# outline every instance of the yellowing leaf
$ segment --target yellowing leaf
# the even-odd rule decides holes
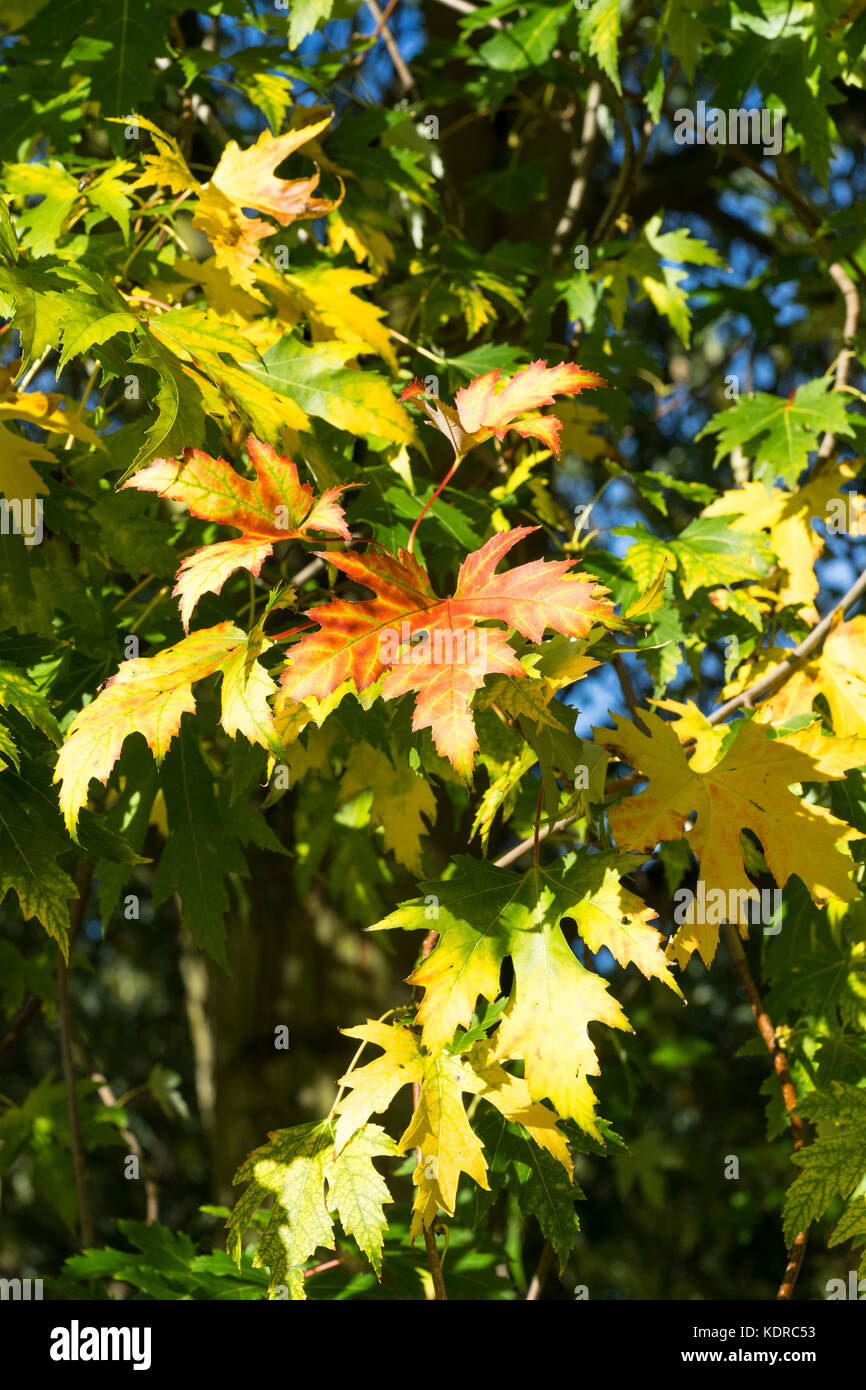
[[[302,145],[317,135],[331,123],[328,117],[275,138],[269,131],[262,132],[255,145],[243,152],[234,140],[227,144],[211,179],[202,192],[193,221],[194,226],[205,232],[214,248],[216,266],[227,270],[235,282],[248,290],[253,281],[252,266],[259,253],[259,242],[274,231],[272,222],[245,216],[243,209],[249,207],[265,213],[283,227],[295,221],[327,215],[336,205],[334,201],[313,196],[319,181],[319,172],[308,178],[287,181],[276,178],[274,168]]]
[[[60,803],[71,835],[75,833],[80,809],[85,805],[91,778],[105,784],[128,736],[141,732],[159,764],[180,726],[182,715],[195,710],[192,684],[230,665],[230,679],[223,692],[225,717],[234,729],[240,729],[255,742],[264,742],[264,731],[257,731],[256,720],[240,710],[242,698],[250,700],[261,716],[261,676],[255,663],[240,670],[229,663],[247,648],[247,635],[228,621],[194,633],[152,658],[129,658],[96,696],[73,720],[58,758],[53,781],[61,783]],[[255,694],[248,692],[252,681]]]
[[[592,1020],[628,1030],[627,1020],[602,979],[579,964],[558,924],[568,916],[594,951],[605,945],[622,965],[630,963],[679,992],[666,966],[659,933],[647,923],[654,914],[620,884],[622,860],[616,852],[570,855],[551,867],[535,867],[522,876],[467,856],[456,857],[456,875],[443,882],[422,884],[421,897],[404,904],[377,925],[377,929],[429,930],[428,904],[436,903],[438,944],[408,979],[426,990],[417,1014],[425,1047],[434,1053],[449,1045],[458,1027],[469,1027],[479,996],[493,1003],[499,996],[503,960],[511,957],[515,982],[491,1045],[490,1062],[522,1059],[530,1101],[551,1100],[556,1110],[595,1135],[594,1098],[586,1078],[598,1074],[598,1065],[587,1027]]]
[[[494,1059],[487,1044],[476,1046],[467,1058],[444,1052],[432,1056],[422,1051],[417,1035],[407,1028],[370,1021],[366,1024],[343,1030],[346,1035],[381,1047],[384,1055],[347,1073],[339,1083],[352,1091],[338,1102],[335,1148],[340,1157],[370,1115],[385,1110],[404,1085],[417,1084],[421,1091],[411,1121],[397,1144],[401,1152],[414,1147],[420,1157],[412,1180],[417,1189],[413,1210],[412,1237],[431,1224],[440,1208],[453,1215],[460,1176],[465,1172],[485,1191],[489,1186],[483,1149],[467,1118],[462,1094],[474,1094],[494,1105],[506,1117],[524,1125],[534,1141],[554,1155],[571,1174],[571,1164],[565,1141],[550,1110],[533,1102],[525,1083],[509,1075]]]
[[[227,1249],[240,1264],[243,1236],[255,1212],[270,1197],[275,1198],[266,1229],[258,1243],[253,1260],[254,1267],[269,1267],[269,1287],[273,1296],[279,1287],[287,1288],[291,1299],[305,1299],[303,1265],[319,1247],[335,1250],[333,1217],[337,1215],[345,1231],[369,1258],[378,1276],[381,1271],[381,1253],[387,1224],[382,1207],[391,1200],[388,1188],[371,1160],[395,1153],[394,1143],[379,1126],[369,1125],[355,1134],[338,1154],[328,1123],[304,1124],[271,1133],[266,1144],[251,1153],[235,1174],[234,1185],[249,1184],[235,1206],[227,1225]]]
[[[815,700],[822,694],[827,701],[835,733],[839,738],[851,735],[866,737],[866,617],[858,616],[837,626],[829,633],[819,652],[792,672],[777,691],[761,703],[775,722],[783,722],[795,716],[811,712]],[[750,685],[791,655],[789,648],[761,648],[759,655],[743,664],[739,669],[736,678],[725,687],[723,697],[727,699]]]
[[[674,938],[673,948],[682,965],[697,948],[708,967],[715,953],[719,920],[748,921],[747,902],[754,889],[745,872],[739,831],[751,829],[761,844],[768,867],[780,889],[793,874],[800,878],[819,907],[831,899],[848,902],[860,895],[849,874],[853,866],[849,843],[863,836],[821,806],[803,801],[789,789],[796,782],[825,782],[843,776],[787,738],[770,739],[767,728],[756,720],[742,720],[719,762],[698,772],[689,764],[674,730],[653,713],[640,711],[649,732],[644,734],[622,716],[615,716],[616,731],[594,730],[595,738],[649,778],[649,787],[614,806],[609,813],[613,835],[621,848],[649,852],[662,840],[680,840],[690,815],[696,811],[696,821],[688,835],[688,843],[700,862],[700,876],[708,894],[721,894],[726,910],[705,923],[685,921]],[[848,748],[849,767],[866,761],[866,742],[859,751]]]
[[[801,606],[806,621],[815,623],[818,615],[813,602],[819,589],[815,565],[824,548],[823,538],[813,529],[812,520],[817,517],[826,522],[830,504],[836,502],[847,511],[852,494],[843,491],[843,485],[857,475],[851,464],[826,462],[799,490],[773,487],[769,492],[762,482],[753,482],[729,491],[704,509],[702,516],[731,518],[728,523],[735,530],[769,529],[770,547],[778,558],[781,574],[778,583],[778,607]],[[852,511],[856,521],[854,535],[866,534],[866,503],[854,493]]]
[[[340,800],[344,801],[369,788],[372,792],[371,817],[384,827],[384,849],[393,851],[396,858],[414,873],[422,873],[420,836],[427,833],[423,817],[431,824],[435,821],[436,801],[428,781],[404,769],[396,769],[388,756],[365,742],[352,747],[340,785]]]
[[[352,345],[360,353],[374,351],[396,369],[397,361],[387,330],[381,322],[385,310],[356,295],[352,291],[374,283],[374,277],[362,271],[322,264],[290,272],[279,273],[263,263],[257,270],[258,283],[266,287],[274,301],[280,322],[290,328],[303,315],[310,322],[314,341],[336,339]]]

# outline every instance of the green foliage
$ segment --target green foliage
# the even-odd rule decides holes
[[[555,1256],[547,1294],[679,1298],[770,1297],[778,1280],[778,1241],[815,1226],[801,1284],[814,1297],[866,1238],[864,1195],[866,622],[848,601],[792,670],[752,687],[811,632],[863,566],[861,286],[866,265],[859,118],[864,22],[856,7],[574,3],[361,6],[356,0],[295,0],[285,11],[232,0],[185,10],[168,0],[13,1],[0,21],[0,1037],[0,1155],[13,1265],[37,1249],[55,1297],[160,1299],[428,1299],[516,1300]],[[808,1127],[791,1180],[789,1108],[718,941],[737,906],[699,923],[677,916],[679,894],[700,884],[721,893],[782,889],[782,910],[745,946]],[[676,127],[701,104],[742,120],[742,137],[680,143]],[[717,1133],[743,1163],[737,1184],[722,1176]],[[202,1205],[231,1188],[242,1188],[232,1209]],[[227,1250],[200,1214],[227,1219]]]

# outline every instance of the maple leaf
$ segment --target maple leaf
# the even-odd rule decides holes
[[[154,492],[167,499],[185,504],[192,516],[236,528],[243,534],[238,538],[205,546],[183,561],[173,593],[179,598],[183,626],[188,630],[190,617],[203,593],[219,593],[227,577],[241,566],[257,576],[278,542],[308,536],[311,531],[338,535],[348,542],[351,538],[338,500],[345,487],[328,488],[317,500],[310,484],[301,483],[294,462],[252,436],[246,444],[256,475],[255,481],[242,477],[223,458],[214,459],[199,449],[185,448],[182,461],[160,459],[132,476],[123,487]]]
[[[784,1213],[784,1236],[789,1243],[798,1233],[823,1216],[836,1196],[849,1198],[866,1176],[866,1093],[857,1087],[836,1081],[827,1092],[814,1091],[799,1103],[797,1111],[817,1125],[817,1138],[790,1158],[802,1169],[786,1194]],[[838,1235],[838,1241],[847,1237],[843,1226],[843,1233]]]
[[[253,1266],[270,1268],[269,1287],[287,1286],[291,1299],[305,1299],[303,1265],[319,1247],[335,1250],[333,1217],[337,1215],[346,1233],[354,1239],[380,1276],[382,1247],[387,1224],[382,1207],[391,1200],[387,1186],[373,1164],[373,1158],[395,1154],[396,1148],[389,1136],[376,1124],[357,1130],[338,1154],[328,1121],[271,1132],[267,1143],[251,1153],[235,1174],[234,1185],[249,1184],[235,1206],[227,1224],[227,1249],[240,1265],[243,1235],[256,1211],[269,1196],[275,1197],[268,1224],[257,1246]]]
[[[420,1153],[413,1180],[417,1189],[411,1232],[413,1236],[431,1224],[440,1208],[453,1215],[460,1176],[466,1172],[483,1190],[488,1187],[483,1149],[467,1118],[462,1097],[465,1092],[484,1098],[510,1120],[523,1124],[528,1134],[571,1174],[571,1161],[565,1139],[557,1127],[554,1113],[532,1099],[526,1082],[507,1073],[492,1056],[487,1040],[475,1046],[465,1058],[444,1051],[432,1056],[422,1050],[421,1041],[410,1028],[370,1020],[364,1025],[342,1030],[346,1035],[383,1048],[383,1055],[367,1065],[353,1069],[339,1080],[352,1092],[336,1104],[335,1150],[339,1155],[373,1113],[385,1111],[405,1084],[418,1084],[421,1093],[409,1124],[397,1144],[401,1152],[413,1147]]]
[[[338,206],[343,194],[335,201],[313,196],[319,181],[318,171],[309,178],[286,181],[275,177],[274,169],[299,147],[318,136],[330,123],[331,115],[276,137],[264,130],[254,145],[243,151],[234,140],[228,142],[209,182],[202,185],[190,170],[176,141],[146,119],[138,116],[129,117],[152,134],[158,154],[144,156],[145,169],[132,188],[158,183],[179,194],[187,191],[199,197],[192,224],[206,234],[214,250],[214,265],[226,269],[235,283],[250,291],[253,286],[252,263],[258,258],[260,241],[274,232],[273,222],[245,216],[244,207],[265,213],[283,227],[297,220],[324,216]]]
[[[0,493],[11,498],[35,502],[37,495],[48,493],[48,486],[32,466],[35,461],[56,464],[56,456],[42,444],[15,433],[3,422],[8,419],[25,421],[49,433],[71,435],[97,447],[104,447],[95,432],[75,412],[63,410],[64,396],[59,393],[46,393],[35,391],[17,392],[13,384],[21,369],[21,362],[19,358],[0,369]]]
[[[754,478],[770,489],[778,476],[792,488],[807,463],[810,451],[817,447],[817,435],[822,431],[850,438],[854,433],[853,416],[847,411],[844,394],[830,391],[831,379],[824,377],[805,382],[786,398],[761,392],[749,397],[743,396],[734,405],[712,417],[696,439],[712,434],[717,436],[715,460],[716,465],[737,446],[741,446],[746,454],[755,457]]]
[[[555,416],[545,416],[535,413],[540,406],[553,404],[557,395],[575,395],[585,389],[607,385],[606,381],[595,373],[571,363],[563,363],[550,368],[540,360],[518,371],[504,386],[500,386],[501,368],[496,368],[475,378],[468,386],[457,390],[454,407],[448,406],[426,390],[418,379],[413,380],[401,395],[400,400],[419,400],[433,423],[451,442],[457,455],[461,456],[491,437],[501,440],[510,428],[522,436],[540,439],[558,456],[562,422]]]
[[[374,929],[430,930],[427,909],[432,895],[436,902],[439,942],[408,980],[426,991],[417,1013],[424,1045],[434,1053],[450,1043],[457,1026],[469,1027],[479,995],[492,1003],[499,995],[502,964],[510,956],[514,970],[514,984],[495,1039],[494,1062],[517,1056],[524,1060],[526,1081],[532,1100],[550,1099],[558,1113],[572,1118],[595,1134],[594,1098],[585,1077],[599,1073],[587,1026],[593,1019],[628,1030],[627,1019],[599,976],[586,970],[575,958],[558,924],[567,915],[592,951],[606,946],[623,966],[632,960],[645,975],[658,978],[680,993],[665,964],[659,933],[647,923],[654,913],[620,885],[623,858],[614,851],[591,855],[585,851],[547,868],[535,867],[522,876],[468,856],[455,857],[456,875],[441,883],[423,884],[420,897],[400,906]]]
[[[393,851],[396,858],[414,873],[421,873],[420,835],[425,832],[423,816],[431,823],[435,820],[436,806],[435,796],[428,781],[404,769],[396,769],[388,756],[364,741],[352,747],[340,784],[340,799],[345,802],[360,792],[371,789],[371,818],[384,827],[384,849]]]
[[[303,637],[293,650],[281,683],[286,694],[297,701],[313,695],[320,700],[350,678],[360,693],[383,678],[381,692],[386,701],[413,690],[417,696],[412,728],[416,731],[430,726],[437,749],[468,779],[478,744],[469,699],[491,672],[526,677],[526,672],[501,631],[475,628],[477,623],[490,619],[504,622],[532,641],[539,641],[548,627],[568,636],[585,637],[595,621],[617,625],[605,590],[570,572],[573,561],[534,561],[497,576],[496,567],[509,551],[536,528],[522,527],[495,536],[462,562],[454,595],[444,600],[434,594],[427,573],[411,553],[328,553],[327,560],[352,580],[374,590],[375,599],[356,603],[337,598],[306,613],[320,625],[318,631]]]
[[[217,671],[225,672],[223,690],[223,718],[233,730],[243,731],[252,742],[264,743],[266,730],[258,726],[261,718],[262,677],[269,679],[255,660],[247,662],[248,635],[228,621],[196,632],[151,658],[132,658],[125,661],[92,701],[78,713],[69,728],[57,762],[53,781],[61,783],[60,803],[70,832],[74,837],[80,810],[85,804],[91,778],[105,785],[127,737],[137,732],[143,734],[158,764],[178,731],[183,714],[196,710],[191,685]]]
[[[287,181],[276,178],[273,170],[296,149],[322,132],[333,119],[329,116],[276,138],[266,129],[251,148],[242,151],[235,141],[228,142],[209,183],[203,189],[192,224],[205,232],[214,248],[216,266],[226,268],[235,282],[245,288],[252,286],[251,265],[258,255],[260,241],[273,233],[273,224],[258,218],[247,218],[242,210],[247,207],[263,212],[284,227],[298,220],[325,216],[337,206],[343,194],[336,201],[313,196],[319,181],[318,169],[311,177]]]
[[[702,511],[702,517],[723,517],[734,531],[747,532],[765,528],[769,530],[770,547],[777,557],[781,571],[778,590],[778,608],[801,605],[803,617],[811,624],[819,618],[814,603],[819,586],[815,565],[824,548],[824,541],[811,524],[814,517],[826,520],[830,501],[850,498],[855,520],[854,535],[866,534],[866,505],[859,496],[843,492],[843,484],[856,477],[856,471],[849,463],[828,463],[808,478],[804,486],[793,491],[776,487],[768,491],[762,482],[752,482],[725,493]]]
[[[756,892],[745,872],[740,832],[748,828],[757,836],[774,881],[782,888],[793,874],[800,878],[819,907],[832,898],[846,903],[860,895],[851,878],[850,840],[864,837],[823,807],[803,801],[789,789],[793,783],[834,781],[844,775],[843,767],[860,766],[866,757],[866,742],[820,739],[820,728],[772,739],[766,726],[754,719],[739,721],[720,759],[712,761],[712,745],[704,745],[689,763],[674,728],[653,713],[640,711],[647,734],[623,717],[615,714],[616,731],[593,729],[595,739],[648,777],[649,786],[610,809],[610,828],[620,848],[651,852],[660,841],[682,839],[687,821],[696,810],[696,821],[688,834],[688,844],[698,859],[707,895],[720,892],[728,908],[712,922],[682,924],[671,945],[682,965],[697,948],[708,967],[714,957],[720,920],[736,920],[743,927],[748,919],[745,895]],[[695,709],[691,723],[710,725]]]
[[[820,652],[792,671],[778,690],[761,702],[774,722],[784,722],[795,716],[811,712],[815,700],[821,694],[826,699],[835,733],[841,737],[854,735],[866,738],[866,617],[858,616],[833,628],[823,643]],[[771,647],[761,649],[757,656],[742,664],[735,679],[725,687],[721,698],[727,699],[749,686],[791,655],[791,648]]]
[[[70,902],[78,897],[77,885],[60,866],[59,859],[68,851],[68,841],[59,833],[59,825],[48,824],[41,800],[33,803],[16,789],[15,796],[0,787],[0,904],[10,890],[16,893],[21,913],[25,920],[39,919],[51,939],[56,940],[64,957],[68,957],[68,938],[70,915]]]

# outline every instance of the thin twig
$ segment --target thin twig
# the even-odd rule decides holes
[[[794,1141],[794,1153],[807,1142],[804,1121],[796,1112],[798,1097],[791,1075],[786,1054],[780,1045],[772,1021],[767,1013],[752,975],[737,927],[725,922],[723,930],[739,982],[752,1010],[758,1029],[770,1055],[780,1086]],[[785,1273],[777,1295],[778,1300],[790,1299],[802,1262],[807,1241],[807,1231],[802,1231],[797,1234],[788,1254]]]
[[[537,1267],[530,1283],[526,1296],[525,1301],[538,1301],[552,1264],[554,1252],[552,1244],[548,1238],[544,1243]]]
[[[433,1282],[434,1292],[434,1299],[438,1301],[448,1301],[448,1295],[443,1276],[441,1260],[436,1243],[432,1226],[424,1225],[424,1235],[428,1261]]]
[[[578,148],[572,152],[572,164],[574,175],[563,212],[557,225],[551,250],[553,259],[558,260],[567,239],[576,223],[582,204],[588,180],[589,155],[596,135],[598,111],[604,90],[600,81],[592,81],[588,87]]]
[[[146,1199],[146,1225],[150,1225],[159,1220],[159,1189],[154,1180],[144,1175],[144,1183]],[[97,1085],[99,1097],[108,1108],[117,1108],[119,1103],[112,1089],[103,1075],[97,1072],[91,1075],[91,1080]],[[121,1127],[119,1131],[124,1139],[131,1154],[136,1157],[143,1174],[145,1169],[145,1156],[139,1140],[129,1128]]]
[[[368,6],[376,22],[376,32],[381,34],[404,91],[408,93],[413,90],[417,93],[417,87],[411,72],[402,56],[386,17],[375,0],[367,0]],[[394,7],[390,5],[389,10]]]

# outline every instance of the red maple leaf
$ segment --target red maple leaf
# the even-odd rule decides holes
[[[241,536],[203,547],[181,563],[174,592],[178,597],[185,630],[199,598],[206,592],[219,593],[227,577],[240,566],[257,576],[276,542],[308,536],[310,532],[330,533],[351,540],[338,499],[344,487],[329,488],[317,499],[310,484],[300,482],[295,464],[287,457],[278,455],[271,446],[250,436],[246,445],[256,474],[255,481],[241,476],[222,458],[215,459],[198,449],[185,449],[182,461],[161,459],[132,476],[124,486],[153,492],[187,506],[192,516],[236,528]]]
[[[285,694],[298,702],[311,695],[323,699],[349,678],[360,693],[382,679],[381,697],[391,700],[411,690],[417,694],[412,729],[430,728],[437,749],[468,779],[478,744],[470,706],[471,697],[490,673],[527,677],[503,630],[476,626],[488,620],[499,620],[532,642],[539,642],[548,628],[573,638],[585,638],[594,622],[615,623],[607,591],[585,576],[570,573],[574,561],[532,561],[497,576],[496,568],[513,546],[538,528],[522,527],[497,535],[463,561],[454,595],[443,599],[434,593],[427,573],[410,552],[328,553],[327,560],[351,579],[373,590],[374,599],[354,602],[339,598],[311,609],[306,615],[319,624],[318,630],[302,638],[294,648],[282,681]]]

